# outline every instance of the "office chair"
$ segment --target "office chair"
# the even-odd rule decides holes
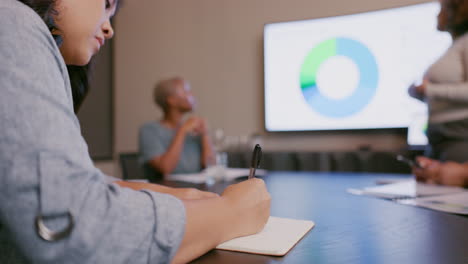
[[[260,168],[273,171],[296,171],[298,167],[297,162],[296,154],[293,152],[264,152],[262,159],[260,163]]]
[[[396,154],[388,152],[372,152],[363,163],[364,164],[363,171],[366,172],[389,173],[411,173],[411,168],[407,165],[401,162],[396,159]]]
[[[139,162],[139,154],[137,153],[120,153],[119,156],[120,165],[122,170],[122,176],[123,180],[143,179],[147,179],[146,178],[144,174],[143,169]]]
[[[296,154],[297,160],[298,170],[303,171],[332,171],[332,161],[330,153],[322,152],[299,152]]]
[[[333,154],[332,160],[333,164],[333,171],[344,172],[358,172],[362,170],[362,163],[357,153],[353,152],[337,152]]]

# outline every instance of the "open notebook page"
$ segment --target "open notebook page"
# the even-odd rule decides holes
[[[310,229],[314,227],[315,223],[311,221],[282,218],[270,216],[269,220],[262,231],[254,235],[236,238],[223,243],[217,246],[216,249],[244,252],[258,254],[278,256],[282,256],[286,254]]]

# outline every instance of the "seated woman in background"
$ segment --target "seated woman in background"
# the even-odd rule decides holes
[[[420,157],[416,160],[422,168],[413,168],[413,173],[418,181],[428,183],[456,186],[468,188],[468,162],[464,163],[458,163],[450,161],[442,162],[424,157]]]
[[[192,116],[184,120],[184,117],[194,109],[195,101],[191,91],[189,82],[181,78],[177,77],[161,81],[157,84],[154,90],[154,101],[160,107],[163,112],[163,118],[159,121],[153,121],[145,124],[140,128],[139,137],[139,150],[141,157],[141,162],[145,170],[145,174],[150,181],[155,181],[159,175],[166,175],[174,173],[190,173],[199,172],[208,165],[208,163],[213,157],[213,151],[207,129],[206,121],[200,117]]]
[[[110,20],[117,8],[118,0],[0,0],[0,246],[0,263],[186,263],[203,254],[220,243],[233,238],[260,232],[269,217],[270,199],[263,180],[254,179],[230,186],[220,196],[191,189],[187,191],[151,184],[122,182],[108,183],[104,174],[93,165],[75,113],[87,91],[86,66],[113,32]]]
[[[427,133],[429,144],[425,154],[426,156],[443,161],[449,161],[464,162],[468,161],[468,33],[468,1],[462,0],[440,0],[441,8],[438,18],[438,29],[441,31],[447,31],[453,37],[453,44],[440,59],[431,66],[426,73],[423,83],[418,86],[411,86],[409,90],[410,95],[416,98],[427,102],[429,110],[429,121]]]

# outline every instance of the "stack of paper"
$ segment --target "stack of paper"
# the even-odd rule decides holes
[[[362,189],[348,189],[348,192],[355,194],[368,195],[377,197],[382,198],[394,199],[405,198],[414,198],[419,197],[439,195],[456,193],[465,191],[464,189],[459,187],[444,186],[438,185],[419,183],[414,180],[407,180],[394,183],[364,188]]]
[[[423,207],[451,213],[464,214],[468,214],[468,191],[462,188],[458,187],[445,186],[420,183],[413,180],[408,180],[406,181],[400,181],[395,183],[358,189],[348,189],[348,192],[359,195],[367,195],[381,198],[392,199],[399,203]]]
[[[411,199],[398,200],[399,203],[417,206],[445,212],[452,213],[468,215],[468,191],[461,192],[452,194],[436,196],[426,197]]]

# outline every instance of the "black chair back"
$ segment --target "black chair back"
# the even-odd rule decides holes
[[[139,154],[137,153],[120,153],[119,156],[120,165],[122,170],[122,176],[123,180],[143,179],[147,179],[143,171],[143,168],[139,161]]]
[[[293,152],[264,152],[262,156],[262,160],[260,163],[260,168],[273,171],[296,171],[298,168],[296,154]]]
[[[333,169],[334,171],[345,172],[357,172],[361,171],[362,168],[361,163],[362,163],[357,153],[353,152],[335,152],[337,153],[333,153]]]
[[[331,154],[327,152],[299,152],[296,154],[297,160],[298,170],[303,171],[332,171],[332,163]]]
[[[372,152],[365,161],[363,171],[366,172],[389,173],[411,173],[411,168],[406,164],[401,162],[396,159],[396,154],[387,152]]]

